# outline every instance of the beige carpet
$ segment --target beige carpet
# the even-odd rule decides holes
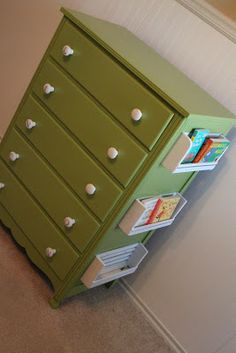
[[[141,312],[132,302],[122,288],[118,285],[109,290],[103,287],[95,288],[65,302],[58,310],[51,309],[48,303],[48,299],[52,294],[51,288],[45,280],[28,260],[23,252],[16,244],[8,233],[0,227],[0,353],[171,353],[171,351],[146,320]]]

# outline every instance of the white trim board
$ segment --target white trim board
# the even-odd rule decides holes
[[[168,329],[153,313],[149,308],[135,292],[132,288],[132,287],[128,285],[126,281],[123,279],[118,282],[120,286],[124,289],[136,306],[140,309],[152,326],[157,332],[160,336],[162,336],[164,340],[174,352],[179,353],[188,353],[182,346]]]
[[[219,11],[205,1],[203,0],[175,0],[190,11],[198,16],[204,21],[213,27],[232,41],[236,44],[236,23],[232,20],[224,15]]]

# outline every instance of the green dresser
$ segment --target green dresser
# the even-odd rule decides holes
[[[142,199],[178,193],[182,195],[198,172],[214,168],[219,163],[180,163],[192,144],[187,134],[194,128],[208,129],[211,134],[226,134],[235,123],[234,116],[205,92],[128,31],[120,26],[99,20],[78,12],[62,8],[64,16],[0,145],[0,217],[3,224],[10,228],[12,235],[20,245],[24,247],[28,256],[49,278],[55,291],[50,301],[52,307],[57,307],[63,299],[100,284],[113,283],[117,279],[135,271],[147,253],[145,244],[159,224],[133,228],[142,203]],[[187,201],[182,201],[181,210]],[[160,225],[167,226],[169,222]]]

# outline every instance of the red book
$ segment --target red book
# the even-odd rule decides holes
[[[155,218],[161,205],[162,201],[161,199],[158,199],[148,219],[146,223],[146,225],[149,224],[153,223],[153,221]]]
[[[194,159],[192,163],[197,163],[201,161],[208,152],[210,150],[211,146],[213,143],[212,139],[208,138],[210,139],[206,139],[206,141],[203,146],[198,153]]]

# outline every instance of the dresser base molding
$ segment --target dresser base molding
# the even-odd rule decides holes
[[[37,250],[33,247],[31,243],[25,235],[21,230],[19,226],[15,223],[13,219],[9,214],[7,210],[0,204],[0,220],[5,227],[9,229],[11,234],[15,240],[20,246],[24,248],[27,255],[30,260],[39,270],[43,272],[49,280],[52,285],[54,290],[56,291],[60,288],[61,282],[50,268],[45,262],[40,255]]]
[[[52,297],[49,301],[49,303],[52,309],[58,309],[63,301],[66,299],[76,296],[81,293],[87,290],[87,289],[84,285],[80,284],[76,286],[75,286],[69,290],[66,296],[67,297],[56,298],[56,295]]]
[[[0,224],[9,229],[9,233],[15,240],[25,251],[29,259],[47,278],[52,286],[54,290],[54,294],[49,300],[49,304],[53,309],[57,309],[60,305],[64,299],[72,297],[77,295],[87,290],[87,289],[82,283],[76,284],[68,289],[65,294],[64,292],[59,294],[61,289],[63,286],[62,282],[58,279],[54,273],[41,257],[41,256],[18,226],[5,208],[0,204]]]

